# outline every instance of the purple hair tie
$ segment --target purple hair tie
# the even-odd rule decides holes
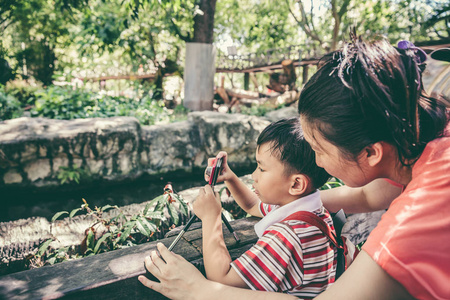
[[[423,63],[426,61],[427,57],[427,55],[425,51],[420,48],[415,46],[412,42],[404,40],[400,41],[399,40],[397,47],[401,49],[408,50],[413,50],[414,54],[415,54],[416,60],[419,63]]]

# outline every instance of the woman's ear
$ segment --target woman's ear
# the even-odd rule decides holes
[[[309,178],[305,175],[301,174],[295,174],[293,175],[292,176],[291,185],[289,191],[290,194],[296,196],[301,196],[308,192],[309,188],[310,182]]]
[[[364,153],[364,158],[371,167],[373,167],[380,163],[383,157],[384,151],[384,143],[382,142],[377,142],[375,143],[370,145],[365,148]]]

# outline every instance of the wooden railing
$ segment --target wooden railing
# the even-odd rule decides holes
[[[247,69],[257,68],[279,64],[284,60],[289,59],[294,61],[309,60],[314,60],[323,55],[322,51],[312,50],[306,50],[309,49],[306,45],[296,45],[294,46],[290,46],[283,48],[270,49],[262,53],[253,53],[242,55],[228,55],[221,53],[217,56],[216,67],[217,71],[239,71]]]

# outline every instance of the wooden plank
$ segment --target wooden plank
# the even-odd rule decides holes
[[[145,257],[152,251],[156,249],[156,241],[146,244],[61,263],[54,265],[7,275],[0,277],[0,299],[136,299],[167,299],[161,295],[141,286],[136,277],[145,273],[143,262]],[[258,240],[252,226],[260,219],[250,218],[230,222],[236,232],[241,239],[241,243],[237,243],[225,227],[224,236],[227,247],[233,250],[233,256],[237,256]],[[197,224],[195,229],[186,233],[184,237],[174,249],[174,252],[181,255],[189,261],[201,260],[201,254],[198,249],[201,248],[201,233],[200,224]],[[172,236],[159,241],[168,247],[176,236]]]

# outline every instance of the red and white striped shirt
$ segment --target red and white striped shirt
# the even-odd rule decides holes
[[[328,288],[335,280],[337,252],[326,236],[316,227],[299,220],[283,220],[269,226],[257,243],[240,257],[231,263],[231,265],[251,289],[256,290],[283,292],[305,299],[312,299]],[[333,230],[332,220],[327,210],[323,206],[316,210],[312,211],[330,225]],[[261,203],[260,209],[264,216],[269,212],[278,207]]]

